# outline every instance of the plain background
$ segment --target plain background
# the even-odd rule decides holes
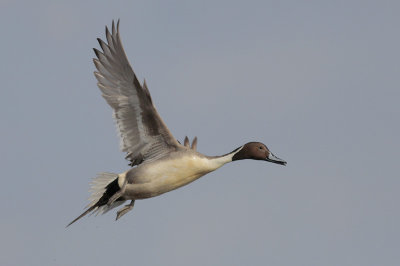
[[[0,155],[1,178],[0,265],[347,265],[400,265],[399,165],[400,33],[399,1],[84,1],[0,1],[1,38]],[[96,37],[104,38],[104,26],[119,18],[124,48],[140,80],[146,79],[158,110],[176,138],[182,141],[185,135],[199,138],[198,150],[209,155],[224,154],[251,140],[263,141],[277,156],[289,161],[286,167],[258,161],[242,161],[230,164],[183,188],[152,199],[137,202],[133,211],[115,223],[115,210],[103,216],[86,217],[66,230],[65,225],[82,212],[87,203],[89,182],[99,171],[122,172],[129,168],[120,150],[110,108],[101,97],[93,74],[92,47],[98,47]]]

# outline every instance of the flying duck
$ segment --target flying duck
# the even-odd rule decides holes
[[[116,29],[113,20],[111,34],[106,26],[106,35],[107,43],[98,38],[102,51],[93,48],[97,58],[93,59],[96,69],[94,73],[103,97],[112,108],[121,141],[121,150],[127,153],[126,157],[133,168],[119,174],[109,173],[100,173],[91,183],[91,190],[90,203],[82,214],[66,226],[70,225],[89,213],[98,213],[102,214],[122,204],[126,201],[131,201],[117,212],[116,221],[134,207],[135,200],[151,198],[184,186],[230,162],[245,159],[262,160],[282,165],[286,165],[285,161],[273,155],[265,144],[258,142],[249,142],[224,155],[218,156],[207,156],[197,152],[197,136],[193,141],[191,147],[186,136],[183,146],[175,139],[158,113],[152,101],[146,82],[140,84],[127,58],[122,45],[119,32],[119,20]]]

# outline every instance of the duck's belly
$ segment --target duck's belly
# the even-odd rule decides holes
[[[140,199],[158,196],[159,195],[170,191],[190,183],[202,176],[220,167],[221,166],[215,164],[212,160],[196,156],[188,156],[184,158],[164,160],[144,165],[132,170],[135,170],[133,176],[129,177],[129,172],[127,177],[129,181],[126,188],[125,197],[128,197],[132,199]]]

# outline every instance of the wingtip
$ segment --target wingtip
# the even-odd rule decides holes
[[[195,136],[192,142],[191,149],[192,149],[196,151],[197,149],[197,136]]]
[[[99,58],[99,56],[101,53],[97,48],[93,48],[93,50],[96,56]]]
[[[115,33],[115,24],[113,19],[112,21],[112,35],[116,34]]]
[[[105,33],[106,37],[111,35],[109,30],[107,26],[105,28]]]
[[[185,136],[184,143],[185,148],[186,147],[190,147],[189,140],[187,136]]]

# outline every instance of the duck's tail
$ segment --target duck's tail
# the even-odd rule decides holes
[[[88,209],[66,226],[66,228],[87,214],[92,212],[98,214],[103,214],[116,207],[122,204],[126,200],[116,200],[110,205],[107,204],[113,195],[120,190],[118,183],[118,174],[112,173],[107,173],[105,172],[98,174],[98,176],[92,180],[90,190],[91,194],[89,198],[90,202],[86,207]]]

